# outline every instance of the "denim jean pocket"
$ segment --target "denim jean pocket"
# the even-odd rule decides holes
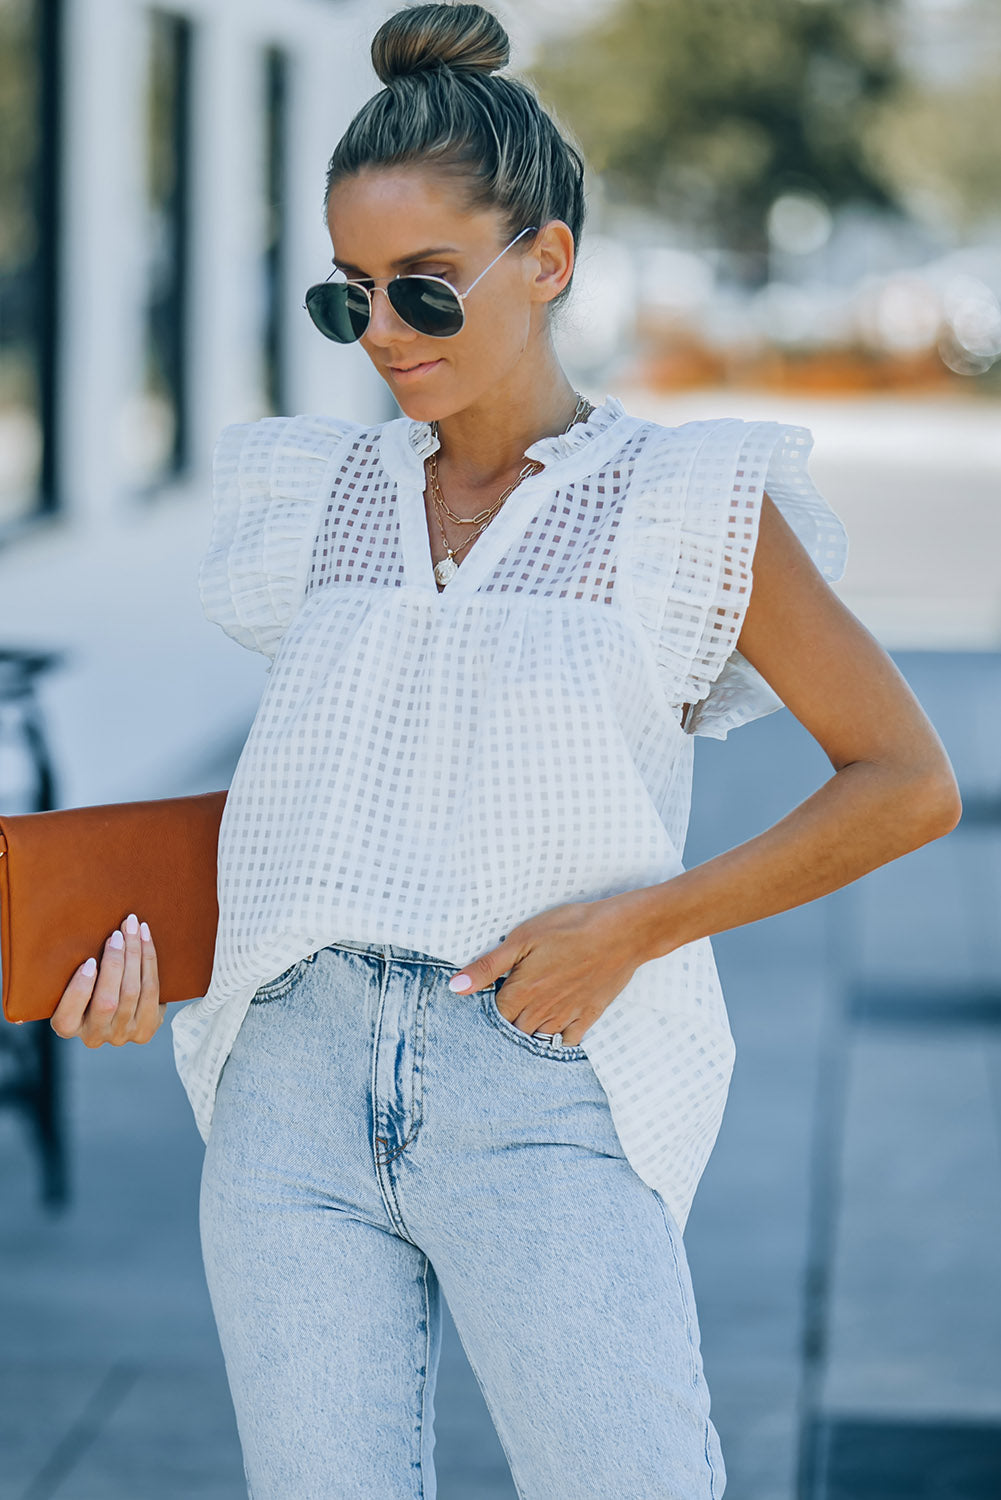
[[[311,959],[314,955],[307,955],[296,960],[285,970],[277,976],[261,985],[252,997],[251,1004],[275,999],[287,993],[293,986],[301,970]]]
[[[582,1044],[569,1045],[555,1042],[543,1034],[532,1034],[523,1031],[498,1010],[496,995],[502,980],[482,992],[485,1012],[489,1021],[500,1031],[511,1039],[539,1056],[558,1061],[587,1061],[587,1054]]]

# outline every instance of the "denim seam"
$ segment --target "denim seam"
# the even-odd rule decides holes
[[[400,1155],[414,1138],[417,1132],[416,1122],[403,1141],[391,1150],[384,1153],[380,1151],[380,1145],[388,1146],[388,1137],[374,1136],[375,1143],[373,1152],[376,1168],[376,1179],[389,1219],[397,1235],[408,1243],[417,1244],[409,1234],[397,1197],[395,1184],[390,1176],[383,1174],[383,1169]],[[373,1107],[378,1099],[377,1070],[380,1036],[382,1027],[385,998],[390,966],[395,960],[375,955],[362,955],[376,958],[381,965],[379,1002],[377,1006],[373,1036],[372,1063],[370,1078],[370,1088]],[[373,1127],[378,1122],[373,1108]]]
[[[381,1153],[377,1152],[378,1159],[384,1164],[394,1159],[404,1151],[417,1134],[417,1128],[415,1124],[403,1141],[391,1149]],[[375,1136],[376,1141],[388,1147],[388,1137]]]
[[[375,1024],[373,1035],[372,1060],[369,1083],[370,1095],[374,1106],[378,1098],[378,1080],[377,1076],[379,1031],[381,1027],[386,985],[389,965],[383,962],[379,974],[380,991],[376,1009]],[[382,1169],[385,1164],[380,1149],[380,1144],[388,1144],[387,1138],[374,1135],[373,1140],[373,1152],[376,1168],[376,1180],[390,1220],[394,1227],[398,1226],[398,1210],[395,1201],[395,1195],[387,1194],[387,1185],[383,1176]],[[377,1122],[377,1115],[373,1106],[373,1129]]]
[[[311,960],[316,955],[306,955],[297,960],[273,980],[259,987],[252,999],[262,1001],[276,998],[290,989],[303,965]]]
[[[418,1448],[420,1487],[420,1500],[425,1500],[425,1483],[423,1443],[426,1414],[426,1402],[430,1362],[431,1336],[431,1323],[430,1300],[428,1292],[428,1275],[430,1264],[429,1258],[425,1252],[422,1279],[425,1301],[425,1354],[424,1375],[421,1388],[420,1426],[418,1440]]]
[[[271,986],[263,987],[252,996],[252,1001],[258,1003],[265,1002],[272,999],[279,998],[291,988],[293,983],[292,971],[281,983],[275,982]]]
[[[424,982],[418,996],[419,1018],[414,1030],[414,1045],[415,1051],[412,1080],[413,1131],[408,1139],[412,1139],[419,1129],[423,1119],[424,1083],[428,1013],[430,1007],[431,993],[430,984]],[[420,1043],[418,1051],[418,1038]]]
[[[457,972],[456,965],[432,955],[427,955],[420,957],[405,957],[394,955],[385,955],[376,948],[357,947],[344,943],[329,943],[321,951],[332,950],[353,953],[360,957],[373,959],[381,963],[403,965],[414,967],[433,967],[449,973]]]
[[[382,1163],[387,1163],[399,1156],[416,1137],[422,1122],[423,1110],[423,1064],[426,1048],[426,1036],[429,995],[426,988],[417,1001],[421,1011],[419,1023],[415,1026],[414,1039],[415,1053],[411,1079],[411,1093],[412,1127],[403,1141],[391,1150],[384,1151],[381,1155]],[[376,1141],[388,1148],[388,1138],[376,1136]],[[419,1056],[417,1050],[418,1036],[421,1042]]]
[[[581,1044],[559,1047],[541,1042],[527,1033],[523,1033],[503,1016],[496,1007],[496,999],[494,993],[490,988],[483,992],[486,1000],[485,1011],[487,1018],[493,1026],[510,1040],[536,1055],[552,1060],[561,1062],[588,1061],[586,1052]],[[511,1030],[518,1034],[511,1036]]]
[[[675,1235],[668,1220],[666,1208],[659,1195],[656,1194],[668,1234],[674,1268],[685,1316],[686,1327],[691,1358],[692,1380],[693,1387],[698,1388],[698,1363],[696,1358],[695,1341],[688,1296],[686,1292],[679,1262]],[[717,1475],[710,1453],[710,1438],[709,1417],[705,1421],[704,1455],[710,1476],[710,1496],[716,1496],[717,1492],[716,1484]]]

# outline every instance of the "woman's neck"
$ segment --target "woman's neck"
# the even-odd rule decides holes
[[[557,367],[551,379],[541,385],[534,382],[516,392],[493,391],[486,399],[438,421],[440,456],[457,482],[473,490],[499,485],[524,467],[526,449],[540,439],[564,432],[570,423],[577,405],[577,393],[561,368]]]

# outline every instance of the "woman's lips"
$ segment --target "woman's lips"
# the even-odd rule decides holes
[[[395,366],[389,366],[390,372],[395,380],[407,383],[419,379],[442,363],[441,359],[420,363],[410,368],[403,368]]]

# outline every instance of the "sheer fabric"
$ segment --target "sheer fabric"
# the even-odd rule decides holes
[[[766,489],[828,580],[842,577],[848,548],[844,527],[809,477],[810,430],[777,422],[718,417],[669,427],[631,415],[611,396],[583,423],[525,449],[546,466],[513,492],[440,593],[434,579],[424,503],[425,459],[437,445],[429,424],[402,417],[372,426],[312,414],[225,427],[214,450],[212,535],[198,577],[206,617],[270,661],[264,692],[233,778],[219,833],[219,920],[213,975],[206,995],[177,1011],[172,1022],[176,1065],[206,1141],[218,1078],[255,990],[303,956],[337,940],[392,942],[462,964],[495,946],[518,922],[560,903],[592,900],[666,880],[683,870],[695,735],[717,737],[782,705],[775,693],[735,648],[749,599],[762,493]],[[708,937],[643,964],[582,1038],[627,1156],[641,1178],[662,1193],[682,1230],[720,1125],[736,1052]]]

